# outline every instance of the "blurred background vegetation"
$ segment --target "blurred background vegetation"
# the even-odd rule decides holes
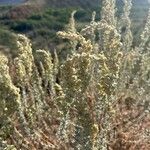
[[[0,27],[1,25],[0,34],[0,45],[11,49],[11,54],[15,54],[16,47],[15,42],[14,33],[22,33],[29,37],[33,42],[33,49],[47,49],[52,51],[56,48],[58,51],[63,48],[64,44],[56,37],[56,32],[60,30],[64,30],[69,20],[70,15],[73,10],[77,10],[75,17],[77,24],[78,30],[90,21],[92,12],[95,11],[97,12],[97,21],[100,17],[99,0],[62,0],[42,0],[44,1],[36,0],[29,0],[24,3],[17,5],[11,5],[6,1],[0,4]],[[131,14],[132,26],[132,31],[135,36],[134,43],[138,43],[140,34],[143,26],[145,23],[149,6],[148,1],[146,0],[133,0],[133,6]],[[122,8],[122,0],[118,0],[117,3],[118,8],[117,15],[120,16]]]

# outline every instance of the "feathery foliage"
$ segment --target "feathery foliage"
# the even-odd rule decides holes
[[[25,150],[31,149],[35,150],[44,149],[69,149],[92,150],[122,149],[126,150],[131,149],[141,149],[146,150],[150,148],[149,140],[150,140],[149,132],[150,110],[150,68],[149,64],[150,60],[149,23],[150,19],[149,15],[143,32],[141,35],[141,43],[133,48],[132,41],[131,22],[129,18],[131,7],[131,0],[124,0],[123,16],[121,21],[116,18],[115,0],[103,0],[101,20],[95,21],[96,13],[93,12],[91,22],[79,32],[76,30],[74,17],[75,11],[72,13],[70,21],[67,27],[66,31],[60,31],[57,33],[58,37],[69,40],[70,50],[65,60],[60,63],[56,51],[52,55],[49,51],[43,50],[37,50],[35,55],[32,54],[32,46],[30,40],[23,35],[17,35],[18,52],[15,58],[9,61],[5,55],[0,53],[0,119],[2,120],[0,124],[0,148],[5,149],[20,149]],[[121,31],[125,28],[124,32]]]

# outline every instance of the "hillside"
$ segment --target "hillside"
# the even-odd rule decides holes
[[[45,4],[45,6],[52,7],[56,7],[54,8],[59,7],[80,7],[88,9],[95,8],[99,6],[100,1],[103,1],[101,0],[42,0],[44,1],[38,0],[28,0],[28,3],[33,4],[38,4],[40,5]],[[134,0],[132,1],[134,5],[146,5],[148,4],[148,0]],[[120,4],[122,3],[122,0],[117,0],[117,3]]]
[[[77,11],[75,18],[77,22],[78,30],[85,24],[90,21],[92,12],[94,9],[97,13],[97,19],[100,19],[99,13],[100,11],[100,7],[99,0],[63,0],[42,0],[44,1],[38,0],[28,0],[25,4],[14,6],[0,6],[0,24],[2,28],[0,32],[7,33],[8,37],[12,37],[12,35],[8,35],[9,31],[16,33],[22,33],[27,35],[33,42],[33,49],[41,48],[50,49],[52,50],[56,48],[62,47],[61,43],[56,36],[56,32],[65,28],[67,23],[68,23],[71,12],[76,9]],[[133,34],[137,35],[136,43],[140,34],[140,27],[144,25],[146,18],[149,6],[147,0],[133,0],[133,8],[131,13],[131,17],[133,26]],[[117,0],[117,6],[119,11],[122,6],[122,0]],[[2,42],[4,40],[0,40],[0,45],[6,46],[6,44]],[[0,33],[0,38],[3,39],[3,36]],[[10,42],[10,47],[12,47],[11,44]]]

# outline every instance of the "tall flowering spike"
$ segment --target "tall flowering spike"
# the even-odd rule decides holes
[[[50,52],[43,50],[38,50],[35,52],[37,52],[39,60],[42,66],[41,67],[43,68],[41,68],[43,72],[42,77],[45,81],[45,86],[47,87],[49,82],[52,83],[53,81],[53,67],[52,58]]]
[[[118,54],[121,52],[122,48],[122,43],[120,42],[121,36],[118,32],[115,27],[107,24],[106,22],[102,21],[101,23],[97,25],[98,30],[99,34],[99,48],[101,53],[102,51],[107,59],[106,62],[107,66],[110,70],[111,73],[117,74],[117,73],[119,70],[118,66],[119,64],[118,62],[120,58],[118,58]]]
[[[71,33],[74,34],[78,31],[76,31],[75,22],[74,16],[76,12],[77,11],[73,11],[71,14],[70,21],[69,19],[69,24],[67,26],[67,30],[66,31]],[[68,41],[70,42],[70,46],[69,53],[71,54],[75,52],[77,44],[77,41],[75,40],[73,41]]]
[[[56,77],[59,71],[58,72],[59,68],[59,59],[57,53],[56,49],[55,51],[54,49],[54,62],[53,60],[54,64],[53,62],[54,66],[54,76],[56,82]]]
[[[34,60],[32,53],[32,49],[30,41],[26,36],[20,34],[17,36],[17,40],[18,50],[17,56],[14,60],[14,63],[16,68],[17,82],[17,84],[21,87],[25,86],[25,85],[29,80],[32,75],[33,68],[33,64]]]
[[[16,109],[16,105],[20,100],[19,88],[18,90],[17,86],[16,88],[12,82],[11,78],[9,74],[8,60],[7,57],[2,54],[0,54],[0,104],[4,104],[1,106],[0,107],[1,107],[0,112],[0,117],[6,113],[7,113],[11,114]],[[2,114],[1,110],[4,111]]]
[[[96,14],[95,10],[92,14],[92,20],[90,21],[95,22]]]
[[[20,59],[24,65],[26,72],[27,75],[29,76],[33,75],[32,74],[33,61],[34,61],[32,53],[32,49],[30,41],[26,36],[19,34],[17,38],[18,52],[18,59]]]
[[[129,15],[130,17],[130,11],[132,7],[132,0],[123,0],[124,4],[123,12],[121,20],[121,26],[122,30],[124,30],[122,34],[123,43],[123,47],[124,51],[130,51],[131,49],[132,44],[133,40],[133,38],[131,30],[131,21]]]
[[[71,14],[70,20],[68,25],[67,28],[68,33],[69,32],[76,33],[75,21],[74,16],[76,12],[77,11],[73,11]]]
[[[148,41],[150,37],[150,9],[149,9],[147,21],[145,25],[145,27],[141,35],[141,39],[140,48],[142,52],[144,51],[146,44]]]
[[[96,36],[95,33],[95,28],[93,28],[95,27],[91,28],[91,41],[94,46]],[[92,14],[92,17],[91,24],[95,24],[96,14],[95,10]]]
[[[57,62],[54,64],[52,62],[52,57],[50,52],[49,51],[41,50],[37,50],[36,53],[37,51],[39,62],[40,60],[40,65],[42,72],[42,79],[44,83],[44,86],[51,94],[52,99],[55,95],[55,88],[54,88],[56,80],[56,74],[57,72],[56,67],[58,66],[53,66],[58,64],[56,64]]]
[[[117,22],[115,15],[116,11],[115,7],[116,5],[116,0],[102,0],[102,6],[101,15],[101,19],[104,20],[110,25],[116,26],[116,22]]]

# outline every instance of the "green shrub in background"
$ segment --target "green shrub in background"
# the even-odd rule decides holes
[[[59,41],[59,43],[56,34],[56,32],[60,30],[64,30],[69,20],[70,13],[75,9],[77,10],[77,13],[75,14],[75,18],[78,23],[77,28],[77,29],[81,30],[85,24],[89,22],[91,18],[91,14],[93,10],[97,12],[96,18],[97,22],[100,18],[100,12],[102,5],[100,3],[100,7],[95,4],[98,2],[93,2],[88,9],[88,2],[84,1],[86,2],[76,2],[74,3],[79,3],[79,6],[75,8],[73,7],[68,7],[64,8],[60,7],[55,8],[55,9],[51,7],[49,9],[48,7],[41,9],[41,11],[36,12],[36,15],[33,11],[28,17],[21,16],[29,13],[25,8],[25,11],[22,7],[18,7],[23,14],[18,18],[14,19],[10,17],[9,16],[9,12],[13,17],[14,10],[13,12],[13,7],[7,6],[1,6],[0,9],[1,9],[0,24],[1,24],[8,28],[8,30],[13,30],[13,32],[20,33],[24,34],[32,40],[33,48],[35,50],[41,48],[48,49],[52,49],[52,50],[57,47],[57,48],[59,52],[64,44],[64,43]],[[146,13],[148,9],[148,5],[139,5],[139,2],[137,2],[137,5],[134,1],[135,5],[133,7],[131,15],[130,15],[133,21],[132,24],[132,30],[134,35],[135,35],[133,39],[133,44],[134,46],[139,43],[140,39],[139,37],[143,27],[145,21],[146,15]],[[123,2],[119,1],[117,1],[117,6],[118,12],[117,10],[116,16],[121,17],[122,12]],[[51,29],[52,35],[43,36],[37,31],[45,29],[48,33]],[[87,5],[86,7],[82,7],[82,4]],[[56,2],[52,2],[50,3],[54,3]],[[30,9],[32,8],[27,8]]]
[[[0,51],[3,52],[1,51],[5,52],[6,55],[12,55],[10,54],[15,55],[15,51],[17,48],[16,39],[15,34],[12,33],[8,30],[4,28],[5,29],[1,28],[3,29],[0,29],[0,40],[1,50]]]

